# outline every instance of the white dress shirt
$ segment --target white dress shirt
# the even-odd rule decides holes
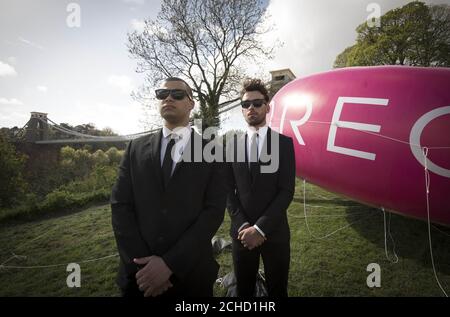
[[[257,130],[253,127],[248,126],[247,131],[247,151],[248,157],[250,157],[251,149],[251,141],[253,137],[256,132],[258,134],[257,139],[257,143],[258,157],[260,157],[264,142],[265,142],[266,137],[268,130],[268,126],[266,125],[262,127],[261,127]]]
[[[182,156],[185,147],[189,141],[191,136],[191,126],[182,127],[178,127],[173,130],[171,130],[163,125],[162,132],[161,148],[160,157],[161,167],[164,160],[165,153],[170,139],[175,139],[174,150],[174,155],[172,158],[173,162],[172,171],[173,174],[176,165],[180,160]]]
[[[251,147],[251,141],[254,134],[257,133],[258,135],[257,139],[257,143],[258,157],[260,157],[261,153],[267,134],[268,130],[268,126],[266,125],[262,127],[260,127],[257,131],[254,127],[248,126],[247,129],[247,152],[248,156],[246,157],[250,157]],[[253,227],[265,238],[266,237],[264,232],[255,224]],[[238,231],[241,231],[245,226],[249,225],[248,221],[247,223],[242,224]]]

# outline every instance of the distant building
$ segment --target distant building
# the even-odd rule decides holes
[[[278,70],[272,71],[270,72],[271,76],[271,80],[270,84],[269,93],[271,98],[285,85],[296,78],[296,77],[290,69],[280,69],[282,70]]]

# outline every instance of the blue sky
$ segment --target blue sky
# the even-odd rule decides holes
[[[147,110],[130,96],[131,91],[143,84],[144,75],[135,73],[136,63],[129,55],[126,46],[127,32],[140,28],[143,18],[155,18],[160,8],[160,0],[79,0],[75,1],[55,0],[0,0],[0,127],[23,126],[29,118],[31,111],[47,112],[53,121],[64,122],[74,125],[91,122],[99,128],[109,127],[121,134],[140,132],[146,129],[148,122]],[[410,1],[392,0],[375,1],[355,0],[269,0],[268,11],[276,29],[263,40],[270,44],[277,39],[285,43],[277,52],[273,60],[255,69],[250,64],[247,72],[256,74],[282,68],[290,68],[299,77],[331,69],[335,57],[346,47],[353,44],[356,36],[355,28],[368,17],[367,4],[379,3],[382,14],[391,9],[405,4]],[[81,10],[81,27],[69,28],[66,22],[68,16],[67,7],[70,3],[77,3]],[[223,124],[228,127],[241,127],[244,123],[237,108]],[[442,0],[431,3],[447,3],[450,1]]]

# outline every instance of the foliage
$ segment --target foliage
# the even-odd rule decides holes
[[[397,65],[450,67],[450,5],[432,5],[428,6],[421,2],[416,1],[399,8],[393,9],[380,17],[380,27],[372,26],[367,23],[360,24],[356,30],[358,34],[356,44],[347,48],[337,56],[334,64],[335,68],[352,66]]]
[[[17,153],[14,146],[6,140],[2,133],[0,136],[0,207],[8,207],[17,202],[24,193],[26,189],[27,185],[23,177],[23,171],[26,159],[24,155]]]
[[[66,145],[60,151],[60,161],[58,166],[42,181],[46,183],[59,184],[43,194],[40,192],[33,192],[29,193],[23,197],[20,204],[11,208],[5,208],[0,211],[0,220],[16,218],[33,218],[40,214],[82,207],[89,203],[96,202],[104,202],[109,198],[111,190],[117,176],[117,171],[123,152],[112,147],[107,151],[98,150],[92,153],[85,149],[74,149]]]

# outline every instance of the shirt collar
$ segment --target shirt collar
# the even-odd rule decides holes
[[[250,138],[254,135],[252,134],[258,133],[259,138],[261,139],[265,139],[268,129],[267,123],[265,126],[259,128],[258,131],[253,127],[252,126],[248,126],[247,129],[247,133]]]
[[[178,139],[182,139],[187,140],[191,133],[191,128],[188,124],[188,126],[182,127],[176,127],[175,129],[171,130],[168,128],[164,126],[163,127],[162,129],[163,137],[166,138],[173,135],[173,138]]]

